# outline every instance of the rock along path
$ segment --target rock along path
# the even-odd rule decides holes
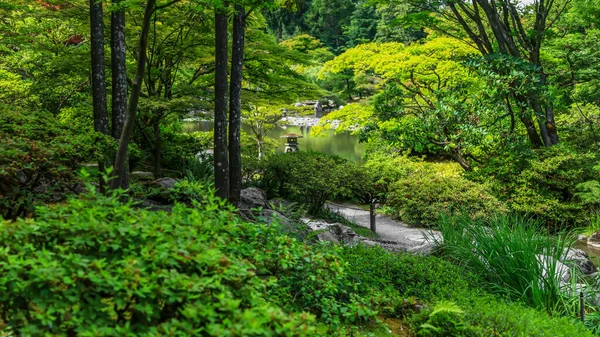
[[[373,243],[395,251],[406,251],[416,253],[430,253],[435,244],[426,238],[432,235],[441,240],[441,232],[420,228],[409,227],[406,223],[395,220],[386,215],[377,214],[376,219],[376,231],[380,239],[373,240]],[[327,207],[334,211],[339,213],[349,220],[356,224],[366,228],[370,228],[370,215],[369,211],[360,209],[355,205],[342,205],[334,203],[327,203]],[[369,243],[368,240],[364,243]]]

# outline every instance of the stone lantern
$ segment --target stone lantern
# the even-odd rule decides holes
[[[303,138],[303,136],[298,134],[290,133],[291,134],[286,134],[281,136],[281,138],[285,138],[286,140],[286,145],[284,151],[286,153],[293,152],[297,152],[299,151],[298,144],[298,138]]]

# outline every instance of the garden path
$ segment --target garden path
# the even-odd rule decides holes
[[[394,220],[389,216],[381,214],[377,214],[376,219],[376,231],[380,239],[376,240],[394,246],[395,250],[402,250],[417,253],[430,253],[434,244],[427,239],[429,232],[429,236],[434,235],[438,238],[442,238],[440,232],[422,228],[411,227],[407,224],[401,221]],[[327,207],[336,212],[340,213],[347,219],[365,228],[370,228],[370,214],[368,210],[362,210],[359,205],[345,204],[340,204],[328,202]]]

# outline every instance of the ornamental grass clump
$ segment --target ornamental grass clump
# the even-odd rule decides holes
[[[567,236],[560,234],[552,236],[536,221],[516,216],[500,215],[492,218],[486,222],[474,220],[463,214],[462,216],[441,216],[438,227],[443,237],[443,242],[435,237],[431,240],[436,240],[442,254],[462,265],[480,277],[489,291],[505,295],[514,300],[519,300],[533,307],[544,308],[550,312],[561,310],[562,297],[561,289],[570,280],[570,271],[560,262],[564,247],[569,246]]]

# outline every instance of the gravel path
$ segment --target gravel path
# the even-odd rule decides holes
[[[409,227],[405,222],[395,220],[386,215],[377,214],[376,219],[376,231],[381,239],[377,240],[379,245],[384,244],[389,245],[391,250],[400,250],[418,253],[429,253],[433,247],[433,243],[428,241],[425,233],[430,232],[428,229]],[[327,206],[332,210],[341,214],[347,219],[363,227],[370,228],[370,216],[369,211],[359,209],[359,206],[353,205],[344,205],[332,203],[327,203]],[[430,231],[440,239],[442,235],[437,231]]]

